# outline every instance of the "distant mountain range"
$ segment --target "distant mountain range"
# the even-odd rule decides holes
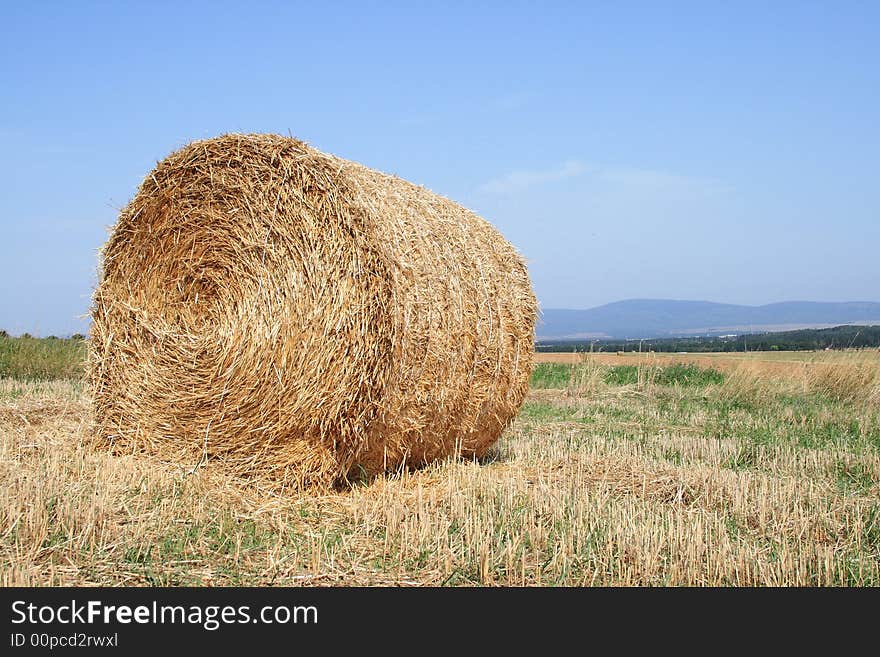
[[[643,299],[632,299],[608,304],[585,310],[563,309],[544,309],[536,330],[537,339],[597,339],[608,338],[623,339],[735,334],[792,330],[803,328],[822,328],[846,324],[880,324],[880,302],[844,302],[832,303],[795,301],[775,303],[761,306],[748,306],[698,301]]]

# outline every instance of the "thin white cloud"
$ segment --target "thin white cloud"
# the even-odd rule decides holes
[[[554,168],[545,170],[521,171],[515,171],[498,178],[489,181],[479,186],[478,191],[491,194],[508,194],[546,183],[564,180],[579,176],[587,172],[588,168],[584,163],[577,160],[569,160]]]

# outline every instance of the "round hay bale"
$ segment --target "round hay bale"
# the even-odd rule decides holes
[[[92,309],[90,374],[97,438],[111,442],[115,450],[148,451],[192,468],[207,460],[279,486],[323,484],[426,463],[448,455],[483,456],[518,410],[528,387],[537,307],[523,259],[488,222],[449,200],[403,180],[321,152],[295,139],[272,135],[228,135],[189,144],[157,165],[121,214],[102,252],[101,274]]]

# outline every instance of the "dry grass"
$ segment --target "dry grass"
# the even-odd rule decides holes
[[[535,364],[557,363],[573,366],[571,380],[576,389],[584,389],[584,382],[595,377],[603,368],[619,366],[636,366],[641,381],[647,381],[660,369],[676,365],[692,365],[703,369],[714,370],[725,373],[728,392],[735,396],[739,387],[744,394],[763,394],[763,388],[770,388],[773,393],[782,391],[825,394],[839,401],[858,401],[880,404],[880,349],[812,352],[695,353],[691,354],[651,352],[645,353],[630,352],[604,353],[599,352],[561,353],[535,353]]]
[[[346,491],[286,498],[237,480],[211,463],[192,474],[177,464],[144,455],[112,456],[83,440],[90,408],[80,389],[70,384],[0,384],[0,544],[3,584],[182,584],[429,585],[880,585],[880,411],[866,395],[836,396],[837,384],[826,390],[813,389],[820,379],[777,379],[756,369],[713,384],[690,387],[660,384],[660,377],[624,385],[606,383],[600,371],[561,389],[532,390],[519,417],[484,461],[442,461],[422,469],[386,475]]]
[[[120,453],[144,451],[194,469],[207,459],[279,489],[318,486],[436,460],[457,452],[478,457],[487,451],[516,414],[528,389],[537,307],[523,259],[492,225],[460,205],[416,185],[319,151],[296,139],[272,135],[227,135],[187,145],[158,164],[123,211],[103,251],[102,271],[92,310],[90,370],[97,438]]]
[[[0,379],[7,378],[29,381],[45,381],[60,378],[81,378],[83,374],[83,365],[86,359],[87,343],[79,337],[73,338],[36,338],[28,336],[10,337],[0,330]]]
[[[781,351],[733,352],[704,352],[684,353],[662,352],[618,352],[614,353],[596,352],[539,352],[534,355],[535,363],[553,363],[576,364],[588,359],[598,364],[608,366],[620,365],[653,364],[664,366],[677,363],[729,371],[745,366],[756,366],[763,375],[789,376],[802,371],[804,366],[845,363],[880,365],[880,349],[863,349],[858,350],[804,351],[791,352]]]

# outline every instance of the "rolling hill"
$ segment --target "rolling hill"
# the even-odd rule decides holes
[[[731,334],[827,327],[848,324],[880,324],[880,302],[817,302],[791,301],[758,306],[749,306],[696,301],[650,299],[635,299],[611,303],[586,310],[544,308],[536,330],[538,339],[616,338],[621,339]]]

